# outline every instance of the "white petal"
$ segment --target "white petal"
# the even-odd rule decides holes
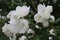
[[[49,12],[45,11],[44,15],[43,13],[43,18],[46,20],[48,20],[50,17],[51,16]]]
[[[54,22],[55,21],[55,17],[51,15],[50,18],[51,18],[50,22]]]
[[[29,33],[35,34],[35,32],[31,29],[30,29],[26,32]]]
[[[29,11],[30,7],[24,6],[23,7],[17,6],[16,9],[17,15],[21,17],[23,17],[29,14]]]
[[[37,28],[39,29],[40,28],[37,24],[36,27]]]
[[[48,27],[49,26],[49,22],[48,21],[44,21],[43,24],[44,27]]]
[[[41,14],[37,14],[34,16],[34,20],[38,23],[38,22],[42,22],[43,20],[43,18]]]
[[[13,20],[12,20],[8,22],[12,25],[16,25],[17,21]]]
[[[27,32],[29,28],[29,24],[27,20],[26,19],[22,19],[21,21],[20,19],[19,29],[19,33],[23,33],[23,34]]]
[[[16,7],[16,11],[18,11],[22,8],[19,6],[18,6]]]
[[[46,8],[46,12],[47,10],[50,14],[53,10],[53,7],[48,5]]]
[[[15,13],[15,10],[11,11],[10,11],[7,16],[9,19],[11,15]]]
[[[42,12],[45,11],[45,6],[41,4],[39,4],[38,7],[38,12]]]

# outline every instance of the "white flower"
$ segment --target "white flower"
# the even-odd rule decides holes
[[[38,4],[38,12],[34,17],[34,19],[37,23],[40,22],[42,23],[44,20],[48,20],[50,17],[51,16],[49,12],[44,9],[46,8],[45,5],[40,4],[39,6]]]
[[[8,36],[12,36],[12,35],[14,32],[14,27],[9,24],[5,24],[2,29],[2,33],[3,32]]]
[[[34,19],[38,24],[39,22],[44,24],[42,25],[45,27],[49,25],[48,19],[50,18],[50,15],[48,14],[43,15],[45,14],[36,14],[34,17]],[[45,17],[44,18],[44,16],[45,16]]]
[[[55,35],[54,30],[55,29],[51,29],[49,32],[51,33],[49,34]]]
[[[29,33],[35,34],[35,32],[31,29],[30,29],[26,32]]]
[[[36,23],[39,23],[39,22],[42,23],[44,27],[48,27],[49,26],[49,21],[48,21],[50,18],[52,19],[52,21],[54,21],[54,19],[52,19],[53,18],[50,13],[52,12],[52,6],[47,6],[46,8],[45,4],[44,5],[40,4],[38,5],[38,13],[34,16],[34,19],[36,21]],[[51,18],[52,17],[52,18]]]
[[[45,8],[45,3],[44,5],[40,4],[39,6],[38,4],[38,14],[43,15],[41,16],[45,18],[43,19],[49,19],[51,15],[50,14],[46,7]]]
[[[55,20],[55,18],[52,14],[50,17],[50,20],[51,18],[50,22],[54,22]]]
[[[23,35],[20,39],[19,37],[19,40],[27,40],[27,37]]]

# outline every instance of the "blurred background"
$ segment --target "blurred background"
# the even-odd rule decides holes
[[[15,10],[16,6],[21,6],[26,5],[31,7],[30,10],[31,12],[32,10],[35,15],[37,12],[37,5],[39,4],[43,4],[43,2],[46,6],[49,5],[53,6],[53,12],[51,14],[55,16],[56,20],[58,18],[60,18],[60,0],[0,0],[0,40],[9,40],[7,36],[2,33],[1,30],[2,26],[10,20],[7,18],[6,17],[8,13],[12,10]],[[59,32],[59,36],[60,38],[60,34]],[[60,32],[59,29],[58,31]],[[59,40],[60,40],[60,39],[56,39]],[[60,25],[60,24],[59,23],[59,25]]]

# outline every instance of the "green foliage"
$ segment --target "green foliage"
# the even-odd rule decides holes
[[[60,26],[60,18],[58,18],[55,23],[55,25],[56,25]]]
[[[9,38],[1,32],[1,29],[0,31],[0,40],[9,40]]]

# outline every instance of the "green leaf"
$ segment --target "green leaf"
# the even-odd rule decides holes
[[[0,32],[0,40],[9,40],[9,39],[6,35],[1,32],[1,29]]]
[[[59,18],[55,21],[55,25],[56,25],[60,26],[60,18]]]

